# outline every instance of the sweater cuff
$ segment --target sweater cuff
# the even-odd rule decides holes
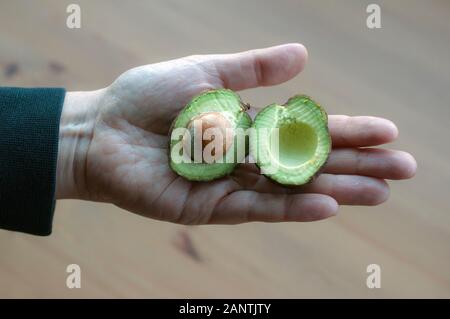
[[[56,173],[60,118],[65,95],[65,90],[61,88],[0,88],[0,228],[43,236],[51,234],[55,199]]]

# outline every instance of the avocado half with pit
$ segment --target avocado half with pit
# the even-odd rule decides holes
[[[303,95],[291,97],[285,105],[271,104],[258,113],[253,124],[254,134],[250,135],[250,152],[264,175],[277,182],[284,185],[302,185],[308,183],[320,170],[327,161],[332,145],[327,125],[328,120],[326,112],[315,102],[310,97]]]
[[[170,138],[170,166],[173,171],[191,181],[210,181],[230,174],[238,163],[242,162],[248,154],[247,147],[248,140],[243,133],[251,126],[252,120],[246,112],[247,106],[243,104],[238,94],[230,90],[220,89],[207,91],[193,98],[191,102],[182,110],[173,123]]]

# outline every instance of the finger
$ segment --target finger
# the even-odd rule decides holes
[[[240,190],[232,193],[223,198],[215,208],[214,212],[211,217],[210,223],[232,224],[255,221],[274,222],[300,221],[304,222],[324,219],[333,216],[337,214],[338,206],[335,200],[327,195],[313,194],[267,194],[244,190]]]
[[[212,55],[210,61],[223,82],[223,87],[235,90],[240,90],[262,86],[266,86],[275,85],[287,81],[297,75],[304,68],[307,58],[307,53],[306,48],[302,45],[297,43],[293,43],[268,48],[252,50],[234,54]]]
[[[370,176],[385,179],[392,179],[396,180],[403,179],[407,179],[413,177],[416,171],[417,165],[415,159],[408,153],[402,151],[382,149],[366,149],[344,148],[342,149],[334,149],[331,153],[324,170],[325,173],[336,174],[348,174]]]
[[[341,205],[364,205],[371,206],[380,204],[386,201],[389,196],[389,186],[384,180],[376,178],[356,175],[343,175],[321,174],[318,178],[311,183],[300,188],[300,191],[308,193],[317,193],[327,195],[332,197]]]
[[[378,145],[394,141],[398,135],[398,130],[394,123],[386,119],[368,116],[356,116],[352,117],[343,115],[330,115],[328,125],[332,139],[333,147],[361,147]]]
[[[237,173],[233,175],[234,180],[244,189],[262,193],[283,194],[291,194],[316,193],[331,196],[340,204],[345,205],[366,205],[371,206],[380,204],[387,200],[389,196],[389,186],[384,180],[376,178],[356,175],[343,175],[321,174],[312,182],[303,186],[285,187],[272,181],[266,177],[249,170],[244,166],[237,169]]]

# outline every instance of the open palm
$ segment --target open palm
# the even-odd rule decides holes
[[[102,91],[91,138],[87,149],[84,173],[85,177],[83,195],[86,199],[111,202],[130,211],[152,218],[187,224],[226,223],[237,223],[251,221],[309,221],[322,219],[337,214],[338,204],[351,205],[376,205],[386,200],[390,191],[384,179],[402,179],[411,177],[415,172],[416,164],[412,156],[405,152],[367,147],[391,142],[397,137],[397,129],[393,123],[384,119],[368,117],[329,116],[329,126],[333,143],[333,150],[322,175],[309,185],[295,188],[287,188],[274,184],[261,175],[253,165],[245,164],[238,167],[231,176],[207,183],[188,181],[172,172],[168,162],[168,136],[170,125],[178,113],[191,98],[204,90],[224,87],[235,90],[279,84],[292,78],[303,69],[307,56],[306,50],[298,43],[234,54],[195,56],[139,67],[125,72],[110,86]]]

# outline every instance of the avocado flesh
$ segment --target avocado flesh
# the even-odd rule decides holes
[[[271,104],[258,113],[254,121],[255,134],[250,136],[250,152],[264,175],[277,182],[284,185],[302,185],[308,183],[319,171],[326,162],[331,150],[331,140],[328,130],[326,112],[315,102],[307,96],[302,95],[292,97],[285,105]]]
[[[231,90],[220,89],[207,91],[197,96],[183,109],[175,120],[172,128],[172,132],[178,128],[187,128],[192,119],[204,113],[218,112],[228,120],[231,125],[232,129],[243,129],[244,131],[250,127],[252,122],[243,105],[239,96]],[[175,136],[171,133],[170,148],[170,166],[173,171],[191,181],[210,181],[222,177],[231,173],[237,164],[241,162],[247,154],[237,151],[238,146],[242,149],[241,141],[237,141],[238,137],[236,136],[231,147],[227,151],[221,162],[208,163],[192,161],[192,158],[186,159],[186,162],[177,162],[173,160],[172,152],[177,144],[182,142],[182,136]],[[182,155],[187,156],[187,154]]]

